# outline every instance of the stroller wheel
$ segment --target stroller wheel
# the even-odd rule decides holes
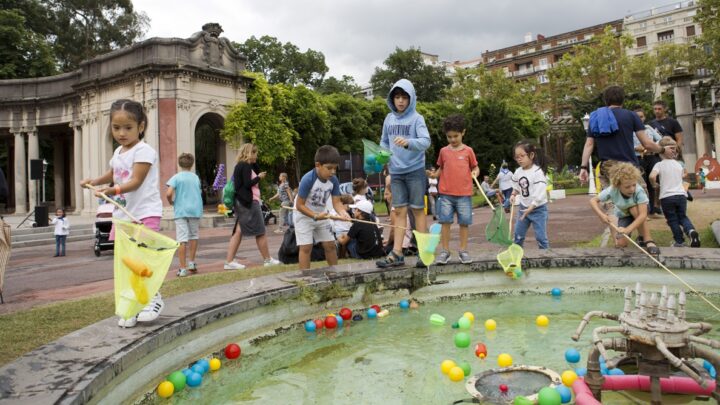
[[[102,256],[101,255],[101,250],[99,248],[95,248],[94,251],[95,255],[98,257]]]

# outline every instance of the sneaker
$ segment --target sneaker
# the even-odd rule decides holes
[[[195,273],[198,271],[196,263],[191,261],[192,262],[188,262],[188,268],[187,268],[190,272]]]
[[[671,247],[685,247],[687,246],[683,243],[673,242],[671,245]]]
[[[690,246],[694,248],[697,248],[701,246],[700,240],[699,237],[699,233],[694,229],[692,229],[689,234],[690,240],[691,238],[691,242]]]
[[[473,260],[472,259],[467,251],[460,251],[459,254],[459,256],[461,263],[466,264],[472,263]]]
[[[164,303],[159,292],[153,297],[151,302],[137,315],[137,322],[151,322],[158,318],[164,307]]]
[[[189,270],[182,268],[178,270],[177,275],[179,277],[184,277],[188,276],[188,271]]]
[[[264,262],[264,266],[266,267],[270,266],[274,266],[282,264],[280,261],[271,257],[269,259],[265,259]]]
[[[127,328],[131,328],[135,326],[136,326],[137,322],[137,315],[127,319],[120,318],[118,321],[118,326],[120,327]]]
[[[450,258],[450,254],[447,250],[443,250],[437,255],[436,260],[436,264],[440,265],[444,265],[448,263]]]
[[[376,262],[376,266],[380,268],[384,268],[402,266],[404,265],[404,256],[399,256],[392,250],[389,255],[386,257],[377,261]]]
[[[286,231],[282,230],[284,229],[278,228],[274,230],[274,233],[277,234],[282,234]]]
[[[245,266],[235,261],[231,262],[226,262],[224,265],[224,270],[241,270],[245,268]]]

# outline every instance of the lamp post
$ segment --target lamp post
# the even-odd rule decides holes
[[[588,163],[589,180],[589,184],[588,195],[596,195],[597,191],[595,183],[594,172],[594,168],[592,162],[592,158],[590,155]],[[582,117],[582,121],[585,132],[587,133],[589,126],[590,117],[588,113],[584,113],[586,114]]]

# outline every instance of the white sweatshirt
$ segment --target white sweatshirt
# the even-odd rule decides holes
[[[537,207],[547,204],[547,198],[546,190],[547,184],[547,179],[542,169],[536,165],[526,170],[520,167],[514,173],[512,178],[513,188],[517,193],[517,197],[522,207],[528,208],[531,204]]]
[[[70,225],[68,220],[67,217],[62,218],[56,217],[55,218],[51,220],[51,224],[55,225],[54,235],[69,235],[69,227]]]

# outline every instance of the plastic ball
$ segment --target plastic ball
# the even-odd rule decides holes
[[[538,405],[561,405],[562,401],[561,396],[559,392],[553,388],[549,387],[544,387],[539,391],[538,396]]]
[[[526,397],[522,396],[518,396],[514,398],[513,405],[534,405],[535,403],[531,400]]]
[[[463,370],[463,369],[457,366],[456,366],[452,368],[451,368],[448,374],[449,377],[451,381],[456,382],[464,380],[465,374]]]
[[[470,337],[467,333],[463,332],[460,332],[455,335],[454,340],[456,347],[461,348],[465,348],[469,346],[470,344]]]
[[[336,316],[327,316],[324,321],[324,326],[329,329],[333,329],[337,327],[338,325],[338,321]]]
[[[471,367],[469,363],[465,361],[462,361],[458,366],[463,370],[464,374],[464,376],[469,376],[471,373]]]
[[[440,367],[443,374],[448,374],[450,370],[454,367],[456,367],[456,363],[454,361],[450,360],[445,360],[441,363]]]
[[[476,356],[481,359],[485,359],[487,356],[487,349],[484,343],[479,343],[475,345],[475,349],[474,351]]]
[[[339,314],[342,318],[344,320],[351,320],[353,315],[352,310],[351,310],[348,308],[342,308],[339,312]]]
[[[190,376],[188,375],[192,373],[192,370],[189,368],[186,368],[181,371],[185,377]]]
[[[715,379],[717,374],[717,372],[715,368],[709,361],[705,360],[703,360],[703,368],[707,371],[711,378]]]
[[[186,385],[187,376],[184,373],[184,371],[175,371],[168,376],[167,380],[174,385],[174,392],[178,392],[184,389]],[[186,370],[190,371],[189,369]]]
[[[463,315],[463,317],[468,319],[471,323],[474,322],[475,318],[473,314],[474,313],[469,312],[465,312]]]
[[[196,372],[192,372],[187,378],[187,385],[190,387],[195,387],[200,386],[202,382],[202,378],[203,378],[201,374]]]
[[[440,234],[441,232],[442,227],[441,224],[437,223],[434,223],[434,224],[430,226],[429,230],[431,234]]]
[[[320,330],[324,328],[324,321],[320,319],[315,319],[314,322],[316,326],[316,330]]]
[[[205,370],[203,366],[204,365],[198,364],[197,363],[191,367],[191,370],[195,373],[202,375],[205,373]]]
[[[305,321],[304,327],[307,332],[312,332],[316,331],[316,326],[314,321],[310,320],[309,319],[306,323]]]
[[[507,393],[509,389],[507,385],[505,384],[500,384],[499,386],[499,390],[503,393]]]
[[[470,329],[471,325],[471,321],[467,318],[465,317],[461,317],[458,321],[458,325],[460,329],[466,329],[464,330]]]
[[[573,383],[577,380],[578,376],[577,375],[574,371],[570,370],[565,370],[561,375],[561,379],[564,385],[568,387],[571,387]]]
[[[377,163],[383,164],[383,165],[389,162],[391,155],[390,151],[384,150],[382,150],[377,153],[376,158]]]
[[[551,293],[552,296],[557,297],[562,295],[562,291],[560,288],[554,287],[556,288],[552,288]]]
[[[432,314],[430,317],[430,323],[437,326],[441,326],[445,324],[445,319],[442,315],[438,314]]]
[[[613,368],[615,369],[609,369],[608,371],[608,375],[625,375],[624,371],[622,369],[618,368]]]
[[[234,343],[233,343],[226,345],[225,351],[225,355],[227,359],[235,359],[241,356],[241,350],[240,346]]]
[[[399,305],[401,309],[407,309],[411,306],[410,305],[409,301],[405,300],[401,300],[399,304]]]
[[[601,375],[608,375],[609,373],[609,369],[603,364],[602,363],[600,367]]]
[[[376,313],[377,313],[381,312],[382,308],[379,305],[375,304],[373,305],[371,305],[370,308],[375,309]]]
[[[459,326],[458,322],[454,322],[451,326],[451,328],[455,329],[459,329],[460,326]]]
[[[335,317],[337,320],[337,327],[342,327],[344,322],[343,318],[339,315],[336,315]]]
[[[513,271],[513,278],[517,279],[522,277],[523,273],[522,269],[520,267],[516,267]]]
[[[221,363],[220,359],[216,358],[212,358],[209,363],[210,369],[212,371],[216,371],[220,369],[221,367]]]
[[[174,391],[174,386],[171,382],[167,381],[163,381],[158,385],[157,390],[158,395],[162,398],[168,398],[173,395]]]
[[[358,314],[357,314],[353,316],[352,320],[355,321],[362,321],[363,319],[362,315]]]
[[[536,325],[542,327],[547,327],[549,324],[549,319],[547,316],[543,315],[539,315],[536,319]]]
[[[486,330],[491,331],[495,330],[497,326],[497,325],[496,321],[492,319],[489,319],[485,321],[485,326]]]
[[[572,399],[572,391],[568,387],[561,385],[555,387],[555,389],[560,395],[562,404],[563,403],[567,403],[571,401]]]
[[[210,368],[209,363],[210,362],[206,359],[200,359],[195,363],[202,366],[204,370],[204,374],[208,372]]]
[[[376,156],[372,154],[368,154],[365,158],[365,163],[369,166],[375,166],[377,160]]]
[[[575,371],[579,378],[580,377],[584,377],[587,373],[587,369],[585,368],[576,368]]]
[[[509,354],[505,353],[501,353],[498,357],[497,362],[498,366],[503,368],[512,366],[513,362],[512,358]]]
[[[581,358],[581,355],[579,351],[573,348],[571,348],[566,350],[565,354],[565,358],[568,363],[570,363],[574,364],[579,362]]]
[[[373,319],[377,317],[377,311],[373,308],[371,308],[367,310],[367,315],[368,319]]]

